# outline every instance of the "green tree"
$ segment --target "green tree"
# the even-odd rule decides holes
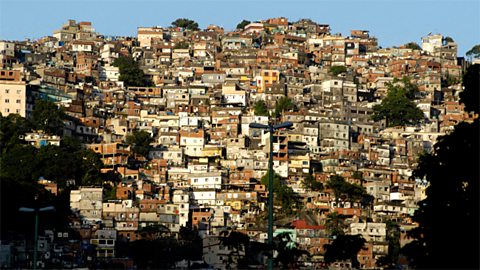
[[[480,253],[479,240],[480,236],[479,232],[480,194],[479,184],[480,174],[478,168],[480,161],[478,149],[479,149],[480,126],[478,118],[471,123],[462,122],[456,126],[453,132],[447,135],[440,137],[434,147],[433,153],[420,156],[417,169],[413,172],[415,177],[421,179],[426,179],[429,183],[426,193],[427,198],[419,203],[413,219],[420,225],[409,232],[415,240],[404,247],[401,252],[407,255],[413,267],[427,269],[476,269],[480,267],[478,259]],[[471,111],[478,112],[478,100],[463,99],[471,96],[471,91],[478,92],[478,88],[472,88],[478,81],[480,77],[478,72],[464,78],[464,94],[461,99]],[[438,258],[449,258],[444,260]],[[471,105],[476,104],[477,108]]]
[[[381,266],[390,269],[394,269],[396,264],[398,260],[400,249],[400,229],[399,225],[395,222],[387,219],[386,226],[386,236],[388,244],[388,254],[380,258],[377,262],[377,266]]]
[[[38,180],[33,177],[37,170],[36,165],[38,161],[36,156],[38,151],[36,148],[30,145],[16,144],[11,147],[8,151],[2,152],[0,162],[0,179],[15,179],[15,181],[28,183],[30,184]]]
[[[134,153],[140,155],[147,158],[150,147],[150,145],[154,140],[148,132],[141,130],[143,131],[133,131],[133,133],[127,136],[126,141],[126,143],[130,145],[131,146]]]
[[[6,117],[0,116],[0,151],[7,151],[11,147],[18,144],[25,143],[20,139],[23,135],[31,130],[31,123],[25,118],[17,114],[10,114]]]
[[[476,44],[478,45],[474,45],[470,50],[466,52],[466,56],[472,58],[480,58],[480,44]]]
[[[446,37],[442,39],[443,43],[447,43],[454,42],[453,38],[452,38],[449,36]]]
[[[236,29],[241,29],[243,30],[245,26],[251,23],[250,21],[246,20],[242,20],[238,25],[237,23]]]
[[[241,266],[245,267],[245,265],[242,265],[245,260],[245,256],[241,256],[240,252],[242,251],[246,254],[250,239],[246,234],[239,232],[235,231],[231,231],[225,230],[220,233],[220,241],[222,244],[230,249],[230,253],[228,255],[228,260],[227,269],[234,269],[232,268],[235,264],[238,269]]]
[[[344,66],[332,66],[330,69],[330,73],[331,73],[335,76],[339,75],[339,74],[347,72],[347,68]]]
[[[323,184],[315,179],[316,178],[311,175],[307,175],[303,180],[302,183],[303,187],[309,190],[314,191],[322,191],[323,189]]]
[[[326,263],[332,263],[336,261],[341,261],[350,260],[354,269],[359,269],[360,265],[357,256],[359,251],[364,248],[364,245],[367,241],[359,235],[338,235],[334,241],[330,244],[323,245],[326,249],[324,259]]]
[[[382,100],[381,104],[374,106],[372,119],[375,121],[379,121],[385,119],[387,122],[387,126],[399,126],[416,124],[420,122],[424,117],[423,113],[415,104],[411,99],[414,97],[416,87],[412,84],[404,80],[403,86],[395,82],[388,85],[388,95]]]
[[[405,43],[405,47],[409,49],[416,50],[421,50],[421,47],[415,42],[410,42],[406,44]]]
[[[328,214],[326,220],[325,224],[327,231],[331,237],[335,237],[339,235],[343,235],[345,234],[345,230],[347,227],[345,223],[345,220],[346,216],[339,213],[335,211]]]
[[[101,185],[103,182],[101,172],[101,170],[104,166],[103,162],[101,159],[99,154],[90,149],[82,149],[75,153],[81,161],[80,166],[80,170],[82,175],[81,180],[82,185]]]
[[[196,31],[200,30],[199,29],[198,23],[192,20],[184,18],[179,18],[172,22],[172,26],[177,27],[183,28],[189,30]]]
[[[113,62],[113,66],[118,67],[120,74],[119,80],[124,82],[126,86],[135,86],[144,87],[153,86],[153,82],[145,78],[145,74],[140,68],[137,62],[131,57],[119,57]]]
[[[287,185],[282,183],[279,174],[274,173],[273,185],[273,189],[275,196],[274,204],[280,205],[282,207],[282,211],[288,215],[292,214],[299,209],[301,205],[298,194],[294,192],[292,188]],[[269,184],[269,173],[267,172],[261,179],[261,183],[268,188]]]
[[[181,42],[176,43],[173,48],[174,49],[189,49],[190,45],[187,41],[179,41]]]
[[[465,111],[470,112],[479,113],[480,103],[480,91],[477,90],[480,89],[480,83],[478,78],[480,77],[480,64],[476,64],[468,67],[466,72],[463,77],[463,86],[466,89],[459,94],[462,102],[465,106]]]
[[[365,188],[359,185],[346,182],[342,176],[336,175],[332,175],[327,183],[327,187],[333,190],[334,195],[337,202],[341,199],[343,201],[358,202],[362,202],[370,197],[366,192]]]
[[[254,112],[256,116],[269,116],[269,112],[265,102],[264,100],[258,100],[254,105]]]
[[[55,103],[48,101],[41,100],[37,100],[33,111],[32,116],[31,122],[33,127],[38,130],[42,130],[47,133],[57,135],[62,135],[64,126],[63,120],[65,119],[64,107],[58,107]]]
[[[301,257],[305,256],[309,256],[308,252],[299,248],[297,243],[293,241],[291,232],[282,232],[277,235],[274,240],[275,244],[275,249],[278,253],[275,259],[276,264],[280,263],[283,269],[297,269],[298,267],[297,263]]]
[[[293,101],[289,98],[285,96],[283,97],[281,97],[276,103],[275,109],[275,113],[276,117],[278,117],[282,115],[284,111],[288,110],[292,110],[294,107],[294,105]]]

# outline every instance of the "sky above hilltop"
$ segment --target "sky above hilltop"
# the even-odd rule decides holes
[[[199,23],[200,28],[205,28],[210,24],[215,24],[223,27],[227,30],[233,30],[243,18],[252,21],[282,16],[287,17],[291,22],[302,18],[309,18],[319,23],[330,24],[333,33],[341,33],[346,37],[351,29],[369,30],[372,35],[378,38],[380,47],[398,46],[413,41],[421,44],[421,37],[431,32],[450,36],[459,44],[459,56],[463,56],[473,46],[480,43],[480,0],[370,0],[366,1],[354,0],[234,0],[178,0],[174,1],[146,0],[0,0],[0,40],[23,40],[27,38],[34,39],[53,34],[54,30],[58,29],[69,19],[80,21],[91,21],[97,32],[106,35],[136,35],[137,26],[169,26],[171,22],[180,17],[192,19]]]

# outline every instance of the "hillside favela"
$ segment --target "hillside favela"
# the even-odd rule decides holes
[[[375,33],[354,26],[347,36],[333,32],[330,25],[309,19],[291,20],[283,16],[255,21],[241,20],[234,30],[212,25],[202,28],[193,20],[181,17],[167,26],[138,26],[135,36],[115,36],[95,31],[95,22],[67,20],[40,39],[0,40],[0,107],[1,113],[0,148],[1,208],[0,267],[19,269],[410,269],[479,269],[479,100],[480,44],[468,49],[465,55],[459,55],[455,37],[433,32],[391,47],[381,47]]]

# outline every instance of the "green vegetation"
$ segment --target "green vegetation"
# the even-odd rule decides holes
[[[373,108],[373,114],[372,119],[375,121],[379,121],[385,119],[388,127],[395,126],[414,125],[423,120],[423,113],[412,100],[415,96],[415,94],[419,89],[407,79],[409,78],[404,78],[399,85],[398,80],[388,85],[388,94],[382,101],[380,105],[375,105]]]
[[[406,44],[405,43],[405,47],[409,49],[416,50],[421,50],[421,47],[415,42],[410,42]]]
[[[301,256],[309,256],[309,253],[307,251],[300,249],[298,243],[294,242],[292,236],[290,232],[283,232],[274,237],[275,243],[277,243],[275,249],[278,253],[275,259],[276,265],[281,264],[282,269],[298,269],[297,261],[299,263]]]
[[[174,49],[189,49],[189,45],[190,46],[188,42],[186,41],[181,41],[177,43],[176,43],[173,48]]]
[[[31,122],[17,114],[10,114],[6,117],[2,117],[0,113],[0,151],[4,152],[18,144],[23,143],[19,136],[23,135],[31,130],[32,126]]]
[[[387,220],[386,225],[386,236],[388,244],[388,254],[380,258],[377,262],[377,266],[382,266],[385,268],[390,269],[394,268],[397,261],[398,261],[398,257],[400,252],[400,228],[398,224],[392,221]]]
[[[238,263],[237,267],[241,268],[245,268],[246,264],[244,263],[246,262],[245,257],[241,258],[240,251],[247,253],[247,249],[249,248],[249,242],[250,240],[247,234],[235,231],[230,231],[226,230],[221,232],[220,233],[220,240],[222,244],[230,249],[232,251],[227,255],[228,259],[226,269],[232,269],[234,263]],[[234,258],[238,259],[236,262]]]
[[[282,183],[279,175],[274,172],[273,183],[273,189],[275,196],[274,204],[280,205],[282,207],[282,211],[288,215],[295,213],[295,211],[301,208],[301,206],[298,194],[294,192],[292,188],[287,185]],[[267,187],[267,190],[269,185],[268,181],[269,173],[267,172],[261,179],[261,183]]]
[[[336,76],[340,74],[345,73],[347,72],[347,68],[344,66],[332,66],[330,69],[330,73],[332,73],[332,75]]]
[[[448,37],[443,38],[443,42],[446,43],[454,42],[453,38],[450,37],[450,36],[446,36]]]
[[[65,228],[68,224],[66,218],[70,212],[69,205],[69,188],[81,185],[102,185],[103,181],[100,171],[103,165],[99,155],[89,150],[84,149],[78,141],[69,137],[65,137],[60,141],[60,146],[48,145],[38,149],[28,144],[18,137],[30,131],[29,127],[38,126],[38,123],[30,121],[17,115],[11,115],[1,118],[0,144],[2,145],[0,160],[0,201],[0,218],[2,239],[11,232],[31,232],[31,216],[19,215],[18,211],[19,207],[33,207],[39,203],[56,206],[57,212],[44,221],[45,227]],[[37,183],[40,177],[58,184],[59,194],[56,198]],[[47,130],[58,132],[58,129],[47,125]],[[42,108],[51,108],[50,104],[37,107],[36,111]],[[38,113],[42,118],[44,114]],[[33,121],[38,121],[36,117]]]
[[[472,58],[480,58],[480,44],[476,44],[478,45],[473,46],[470,50],[466,52],[466,56]]]
[[[289,98],[285,96],[281,98],[276,102],[275,111],[275,116],[278,117],[282,115],[284,111],[288,110],[292,110],[294,107],[293,101]]]
[[[326,263],[332,263],[336,261],[342,261],[347,260],[351,261],[353,269],[359,269],[360,265],[357,256],[358,252],[364,247],[366,240],[359,235],[340,235],[330,244],[325,245],[326,250],[325,254],[324,259]]]
[[[333,175],[327,183],[327,187],[333,190],[335,196],[337,200],[342,199],[342,201],[359,202],[363,201],[366,198],[370,196],[366,192],[365,188],[359,185],[346,182],[342,176],[337,175]]]
[[[345,230],[347,227],[345,223],[345,220],[346,216],[342,215],[335,211],[336,212],[329,213],[326,220],[326,223],[325,223],[327,231],[331,237],[334,237],[339,235],[343,235],[345,234]]]
[[[480,236],[479,232],[480,222],[479,180],[480,176],[478,166],[480,159],[478,155],[480,130],[478,117],[473,123],[462,122],[456,126],[453,132],[440,138],[434,146],[434,153],[422,155],[419,159],[419,164],[413,176],[429,181],[429,185],[426,191],[427,198],[418,204],[419,208],[415,213],[414,220],[420,225],[409,232],[415,240],[404,247],[401,252],[408,256],[412,267],[420,269],[476,269],[480,267],[478,259],[480,249],[478,240]],[[478,101],[478,83],[480,78],[477,66],[469,69],[463,80],[465,88],[460,100],[465,104],[468,111],[479,112]],[[438,258],[450,258],[443,260]],[[476,95],[477,99],[471,98]]]
[[[113,62],[113,66],[115,66],[119,68],[120,75],[119,80],[124,82],[126,86],[135,86],[144,87],[153,86],[153,82],[145,78],[145,74],[139,67],[138,63],[131,57],[119,57]]]
[[[258,100],[254,105],[254,112],[256,116],[269,116],[269,112],[265,102],[264,100]]]
[[[134,153],[140,155],[147,158],[150,147],[150,145],[154,140],[151,136],[151,134],[145,131],[133,131],[133,133],[127,136],[126,141],[126,143],[130,145],[131,146]]]
[[[479,113],[480,103],[480,91],[477,90],[480,89],[480,83],[479,79],[480,75],[480,64],[470,65],[463,77],[463,84],[465,88],[459,95],[463,104],[465,105],[465,111]]]
[[[313,191],[322,191],[323,189],[324,188],[322,183],[315,180],[317,179],[311,175],[307,175],[303,180],[302,184],[305,189]]]
[[[251,23],[250,21],[246,20],[242,20],[238,25],[237,23],[236,29],[241,29],[243,30],[245,26]]]
[[[198,23],[192,20],[184,18],[179,18],[177,19],[171,23],[173,27],[178,27],[194,31],[198,31],[199,29]]]
[[[65,119],[65,115],[63,107],[59,107],[52,102],[48,101],[41,100],[37,100],[32,114],[32,118],[31,122],[34,129],[43,131],[50,134],[61,135],[63,132],[64,125],[63,120]]]

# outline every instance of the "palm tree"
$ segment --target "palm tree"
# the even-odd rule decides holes
[[[240,266],[237,264],[242,264],[245,258],[245,254],[249,244],[250,239],[247,235],[236,231],[231,231],[225,230],[220,233],[220,240],[221,244],[227,247],[231,250],[228,256],[228,262],[227,269],[233,269]],[[236,267],[231,264],[237,263]],[[243,255],[240,254],[241,251],[243,251]]]
[[[281,264],[283,268],[296,269],[298,268],[297,261],[303,256],[309,256],[310,254],[306,251],[298,248],[298,244],[292,240],[292,236],[290,232],[283,232],[278,234],[275,238],[276,242],[276,250],[278,254],[275,260],[276,262]]]

